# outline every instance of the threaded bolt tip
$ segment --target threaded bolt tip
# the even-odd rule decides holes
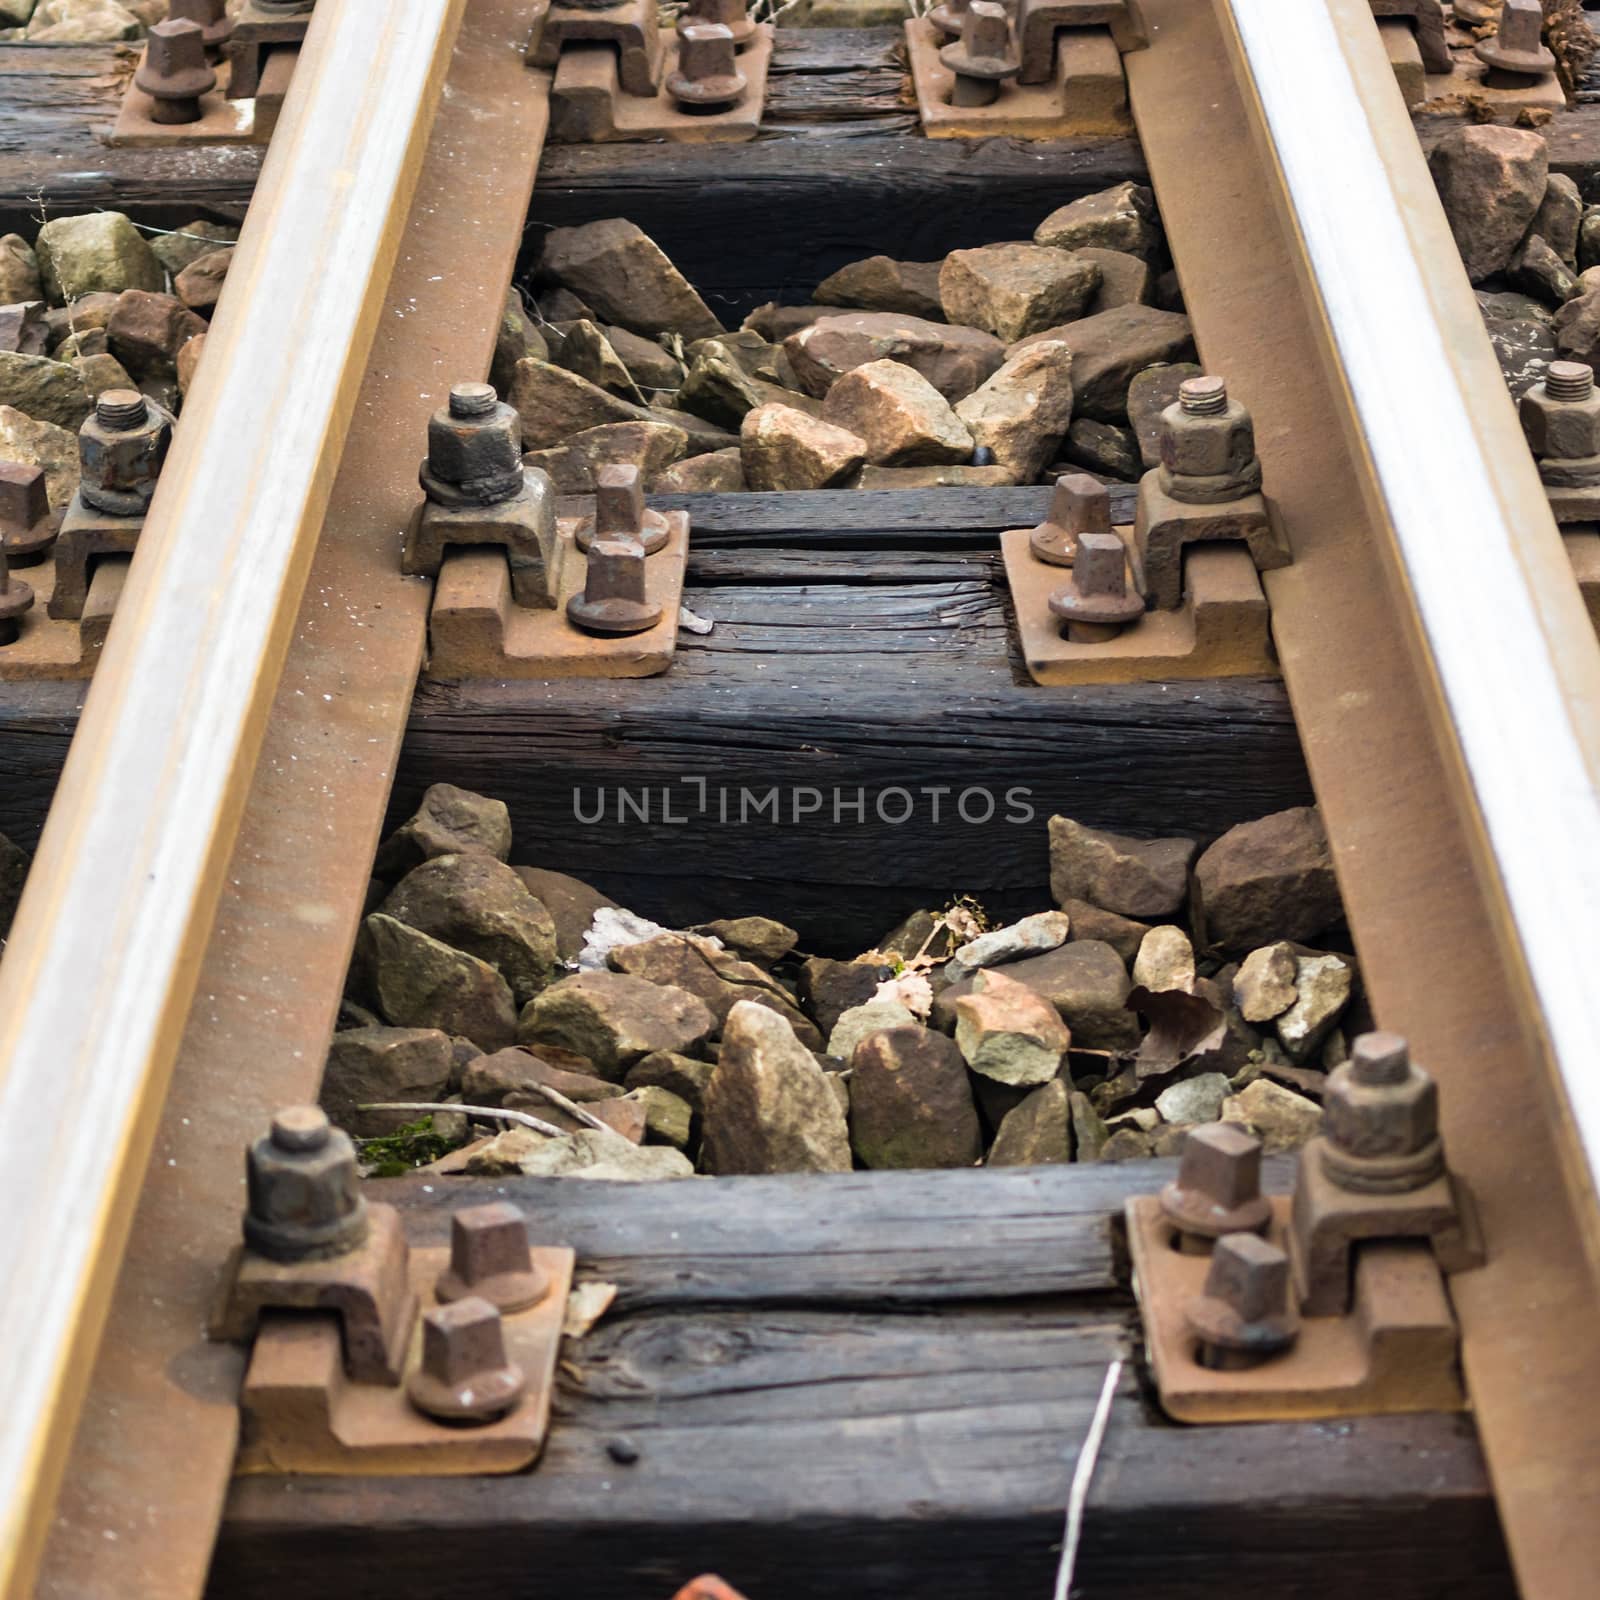
[[[146,418],[146,399],[140,392],[126,389],[111,389],[102,393],[96,400],[96,418],[100,425],[108,429],[125,430],[138,426]]]
[[[1589,398],[1594,389],[1594,372],[1586,363],[1566,361],[1552,361],[1547,368],[1545,376],[1546,393],[1552,399],[1564,401],[1582,401]]]
[[[449,409],[451,417],[463,419],[489,415],[498,403],[498,397],[492,385],[485,383],[462,383],[452,386],[449,397]]]
[[[1223,413],[1227,409],[1228,398],[1225,380],[1214,376],[1203,376],[1186,380],[1179,387],[1179,403],[1184,412],[1191,415],[1211,415]]]

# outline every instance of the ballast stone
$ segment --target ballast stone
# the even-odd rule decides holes
[[[603,320],[651,338],[673,331],[690,340],[723,332],[719,320],[659,247],[632,223],[622,219],[607,219],[574,227],[553,229],[545,238],[540,271],[581,298]]]
[[[822,404],[822,418],[863,440],[868,462],[881,467],[909,467],[969,462],[974,447],[972,437],[947,401],[922,375],[899,361],[885,360],[863,364],[840,377],[831,387]]]
[[[1188,884],[1188,870],[1199,846],[1196,841],[1182,837],[1142,840],[1088,827],[1067,817],[1056,816],[1049,819],[1050,891],[1059,906],[1077,898],[1127,918],[1159,918],[1174,915],[1183,904]]]
[[[127,217],[117,212],[96,212],[80,216],[52,219],[41,227],[35,245],[44,291],[51,303],[61,305],[92,292],[119,294],[131,288],[157,293],[165,289],[165,271],[152,249]]]
[[[1003,243],[950,252],[940,271],[941,300],[947,321],[986,330],[1007,344],[1082,316],[1102,284],[1101,267],[1072,253],[1025,243]]]
[[[1024,349],[1007,359],[981,387],[956,404],[956,413],[972,435],[976,445],[987,448],[1019,484],[1033,482],[1055,454],[1071,423],[1075,392],[1070,348],[1059,342],[1044,342]]]
[[[861,1039],[850,1058],[850,1128],[852,1144],[864,1166],[874,1169],[916,1169],[972,1166],[982,1158],[982,1135],[964,1061],[954,1041],[915,1022],[872,1032]]]
[[[1429,158],[1429,169],[1471,282],[1478,283],[1507,267],[1544,200],[1549,172],[1548,146],[1542,134],[1533,131],[1490,124],[1455,129],[1438,142]]]
[[[564,978],[537,995],[524,1009],[516,1027],[517,1041],[536,1048],[543,1043],[558,1044],[590,1059],[598,1075],[618,1080],[635,1061],[658,1050],[690,1054],[710,1038],[716,1023],[713,1014],[698,997],[681,989],[614,972],[595,971]]]
[[[759,1005],[743,1001],[732,1008],[725,1024],[720,1056],[705,1093],[703,1165],[717,1174],[823,1171],[849,1172],[852,1162],[846,1117],[827,1076],[781,1016]]]

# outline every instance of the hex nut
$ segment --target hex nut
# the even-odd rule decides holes
[[[160,406],[132,390],[110,390],[100,395],[95,408],[79,428],[80,488],[84,504],[111,515],[142,515],[149,507],[171,440],[174,418]]]
[[[1438,1089],[1429,1075],[1410,1061],[1406,1040],[1392,1033],[1376,1032],[1360,1035],[1352,1044],[1350,1058],[1331,1073],[1324,1088],[1323,1168],[1338,1185],[1359,1192],[1399,1192],[1421,1187],[1441,1174],[1445,1165],[1438,1130]]]
[[[428,426],[428,455],[419,475],[427,497],[445,506],[486,505],[520,494],[523,483],[521,418],[515,408],[497,399],[493,388],[486,384],[458,384],[452,388],[449,404],[431,415]]]
[[[1600,390],[1594,390],[1583,400],[1560,399],[1550,395],[1546,381],[1542,380],[1531,387],[1519,402],[1519,414],[1525,436],[1532,452],[1542,463],[1545,459],[1570,461],[1600,456]]]
[[[361,1193],[354,1146],[344,1131],[333,1128],[319,1107],[291,1107],[275,1116],[270,1130],[255,1141],[247,1153],[247,1207],[242,1230],[248,1247],[275,1261],[298,1262],[327,1259],[351,1252],[366,1241],[369,1223],[365,1199]]]
[[[1181,401],[1169,405],[1161,414],[1159,434],[1160,483],[1163,490],[1177,500],[1190,499],[1204,488],[1207,504],[1258,492],[1263,478],[1255,447],[1253,422],[1245,406],[1229,398],[1224,407],[1212,414],[1195,414],[1185,409]],[[1203,487],[1185,480],[1211,480]]]

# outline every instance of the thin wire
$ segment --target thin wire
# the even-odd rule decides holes
[[[1061,1561],[1058,1570],[1053,1600],[1068,1600],[1073,1580],[1087,1495],[1106,1431],[1112,1402],[1124,1363],[1120,1357],[1109,1364],[1098,1401],[1077,1460],[1067,1502]]]

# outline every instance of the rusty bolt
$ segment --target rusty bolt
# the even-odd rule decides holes
[[[1031,531],[1030,548],[1034,557],[1048,564],[1064,567],[1073,565],[1080,536],[1088,532],[1111,533],[1109,492],[1100,481],[1086,474],[1069,474],[1057,479],[1047,519]]]
[[[365,1198],[361,1195],[354,1146],[345,1132],[332,1128],[324,1112],[316,1106],[296,1106],[281,1111],[273,1118],[270,1130],[251,1146],[247,1155],[248,1208],[244,1220],[244,1238],[251,1249],[276,1261],[297,1262],[326,1259],[350,1253],[366,1241],[369,1226]]]
[[[161,124],[184,124],[199,121],[202,115],[201,96],[216,87],[216,73],[207,61],[204,29],[196,22],[183,19],[170,19],[153,25],[148,31],[146,53],[134,79],[135,85],[152,99],[151,120]]]
[[[1541,479],[1551,486],[1576,487],[1600,484],[1600,394],[1595,391],[1593,370],[1584,362],[1554,361],[1548,364],[1543,379],[1528,390],[1519,403],[1519,414],[1526,439],[1539,464]]]
[[[507,1313],[523,1310],[539,1302],[549,1291],[549,1278],[532,1260],[523,1212],[510,1202],[493,1202],[454,1212],[452,1222],[450,1266],[438,1278],[434,1290],[439,1301],[449,1303],[477,1295]]]
[[[1022,66],[1014,50],[1010,21],[1004,6],[992,0],[972,0],[963,18],[960,38],[940,49],[940,61],[955,75],[949,103],[958,107],[969,108],[990,105],[998,99],[1002,81],[1016,77]]]
[[[8,559],[0,548],[0,647],[13,643],[19,638],[21,617],[34,604],[34,593],[29,585],[11,576]]]
[[[521,415],[510,405],[500,402],[493,387],[486,383],[460,383],[452,386],[447,406],[433,413],[428,424],[428,455],[419,474],[427,498],[446,507],[486,506],[514,499],[524,491]]]
[[[227,0],[169,0],[168,19],[192,21],[202,29],[203,40],[208,56],[213,60],[218,58],[233,32],[233,22],[227,10]]]
[[[1205,376],[1185,380],[1179,387],[1179,399],[1162,412],[1159,431],[1160,488],[1174,499],[1189,503],[1224,503],[1260,491],[1262,475],[1256,452],[1252,419],[1246,409],[1228,396],[1225,382],[1221,377]]]
[[[1261,1142],[1235,1123],[1207,1123],[1190,1131],[1183,1144],[1178,1176],[1161,1191],[1160,1201],[1165,1216],[1179,1231],[1179,1249],[1188,1254],[1204,1254],[1219,1237],[1242,1232],[1261,1232],[1270,1220],[1271,1205],[1260,1189]]]
[[[1230,1233],[1216,1241],[1202,1294],[1189,1302],[1185,1309],[1186,1322],[1198,1343],[1198,1364],[1213,1370],[1237,1370],[1255,1366],[1292,1346],[1298,1333],[1297,1317],[1289,1305],[1289,1262],[1283,1250],[1251,1232]]]
[[[665,87],[681,112],[718,112],[737,104],[746,92],[747,80],[737,66],[735,41],[732,31],[722,24],[697,22],[678,28],[678,66],[667,78]]]
[[[586,552],[596,538],[618,539],[641,544],[646,555],[653,554],[667,544],[671,529],[664,515],[646,507],[640,469],[632,463],[606,463],[595,469],[595,512],[593,520],[580,525],[577,535],[577,546]]]
[[[1437,1124],[1437,1089],[1430,1076],[1410,1061],[1406,1040],[1391,1032],[1370,1032],[1354,1039],[1349,1059],[1331,1073],[1325,1086],[1322,1159],[1324,1171],[1340,1188],[1363,1193],[1398,1193],[1420,1188],[1444,1172],[1444,1157]]]
[[[1069,581],[1048,597],[1049,611],[1066,622],[1066,639],[1076,643],[1102,643],[1116,636],[1125,625],[1138,619],[1145,610],[1143,597],[1128,587],[1125,546],[1116,532],[1083,532],[1078,539],[1076,554]]]
[[[1503,0],[1496,36],[1479,41],[1474,53],[1492,71],[1534,78],[1544,77],[1555,70],[1555,57],[1542,43],[1543,11],[1541,0]]]
[[[677,28],[680,35],[689,26],[708,24],[720,25],[728,28],[734,39],[736,48],[743,49],[755,35],[756,23],[746,10],[744,0],[690,0],[678,19]]]
[[[517,1403],[526,1388],[523,1370],[507,1358],[501,1313],[484,1298],[472,1296],[423,1313],[421,1364],[407,1382],[407,1396],[418,1411],[437,1420],[454,1423],[488,1423],[503,1415]]]
[[[172,416],[133,389],[111,389],[98,396],[95,409],[79,429],[80,491],[84,504],[111,515],[141,515],[148,508],[171,441]]]
[[[945,0],[940,4],[927,13],[928,20],[936,30],[948,39],[955,39],[961,35],[964,24],[964,18],[970,6],[970,0]]]
[[[594,633],[628,635],[647,631],[662,619],[662,606],[647,599],[646,557],[640,544],[633,540],[596,538],[589,548],[585,589],[568,602],[568,618],[576,625]]]
[[[12,565],[27,565],[41,560],[54,543],[59,531],[59,518],[52,516],[48,501],[46,475],[40,466],[0,461],[0,548]]]

